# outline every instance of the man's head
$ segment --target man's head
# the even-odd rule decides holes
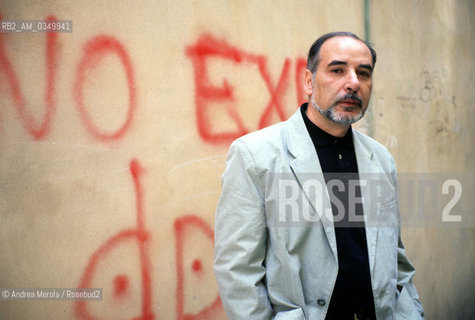
[[[320,37],[314,42],[310,48],[308,55],[307,64],[307,69],[312,72],[312,74],[316,72],[319,60],[318,58],[321,47],[325,41],[331,38],[339,36],[345,36],[350,37],[363,42],[358,36],[353,33],[349,32],[331,32],[333,33],[328,33]],[[372,64],[374,68],[376,62],[377,56],[375,51],[368,43],[364,42],[370,51],[372,58]]]
[[[304,89],[308,96],[313,109],[307,112],[311,120],[322,126],[334,126],[335,124],[347,126],[359,120],[364,114],[368,106],[372,87],[372,73],[376,60],[376,53],[372,48],[352,33],[343,32],[325,34],[315,41],[310,50],[305,73],[305,85]]]

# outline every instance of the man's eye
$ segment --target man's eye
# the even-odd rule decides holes
[[[334,73],[338,74],[343,72],[343,70],[338,68],[336,69],[335,69],[330,70]]]
[[[371,77],[371,73],[366,71],[360,71],[359,74],[361,76],[367,78]]]

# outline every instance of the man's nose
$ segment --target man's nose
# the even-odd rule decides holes
[[[356,92],[359,90],[360,86],[360,82],[358,76],[355,71],[350,71],[352,72],[348,72],[346,82],[346,90],[350,92]]]

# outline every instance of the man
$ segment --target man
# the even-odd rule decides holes
[[[229,319],[420,319],[425,316],[412,280],[415,270],[407,258],[400,238],[399,211],[394,159],[381,144],[351,128],[351,124],[363,117],[369,103],[372,86],[372,75],[377,56],[372,48],[352,33],[338,32],[324,35],[315,42],[310,49],[304,79],[304,89],[310,99],[289,120],[239,138],[231,145],[223,178],[223,188],[216,215],[215,234],[215,272],[222,301]],[[378,193],[367,187],[375,181],[380,188]]]

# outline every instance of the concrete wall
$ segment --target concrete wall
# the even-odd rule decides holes
[[[0,2],[0,14],[3,20],[42,20],[48,17],[73,21],[73,33],[1,33],[0,41],[0,288],[58,288],[103,287],[104,299],[100,302],[20,300],[0,302],[0,319],[152,319],[182,319],[187,315],[195,315],[194,319],[226,319],[218,298],[212,267],[213,231],[214,215],[226,153],[232,138],[287,118],[305,98],[300,86],[308,46],[322,33],[345,29],[370,38],[378,52],[371,111],[358,127],[386,145],[394,155],[400,172],[461,174],[468,175],[474,172],[474,135],[472,99],[474,9],[471,0],[397,1],[302,1],[292,4],[287,1],[74,1],[28,1]],[[429,319],[467,319],[475,317],[473,224],[404,226],[403,235],[408,253],[417,268],[416,283]],[[463,197],[470,196],[471,189],[464,189]],[[465,210],[463,219],[472,213]]]

